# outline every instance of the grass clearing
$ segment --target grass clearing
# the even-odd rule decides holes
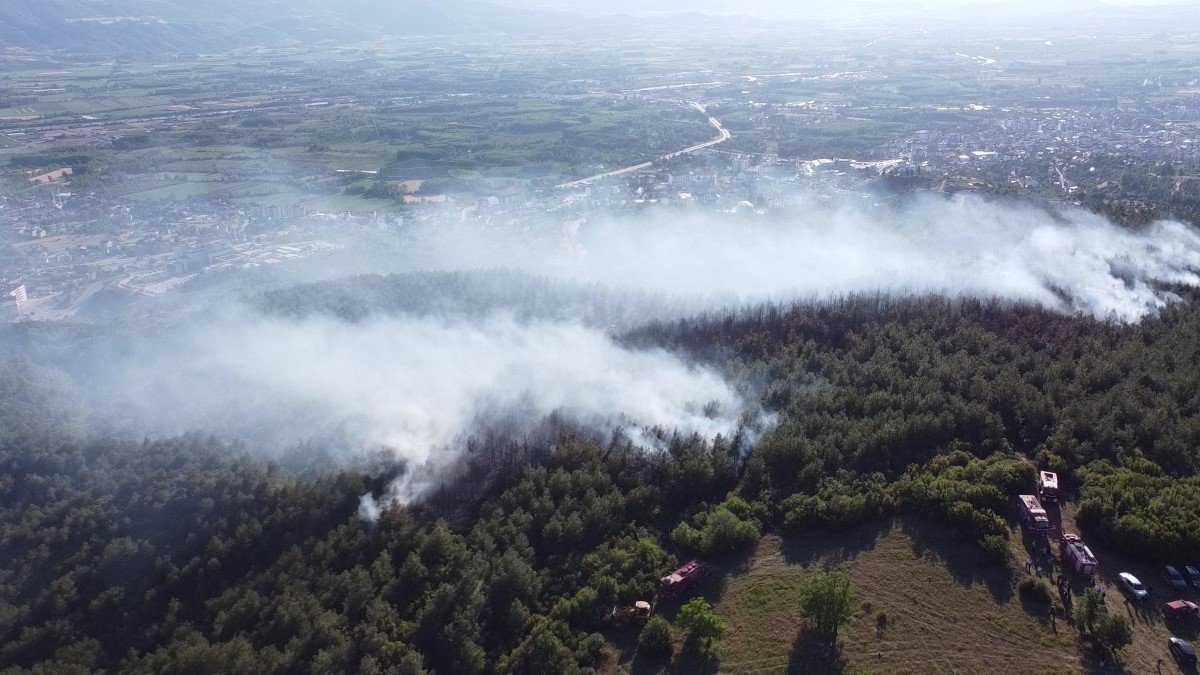
[[[626,664],[632,672],[714,672],[742,674],[837,672],[917,673],[1177,673],[1181,671],[1170,658],[1159,672],[1154,660],[1166,654],[1165,641],[1172,633],[1194,640],[1196,627],[1163,623],[1155,606],[1127,609],[1119,592],[1110,583],[1125,563],[1101,550],[1102,579],[1110,584],[1107,602],[1110,612],[1128,614],[1134,622],[1135,642],[1122,652],[1119,664],[1100,664],[1087,639],[1060,617],[1053,628],[1043,614],[1045,608],[1022,601],[1015,584],[1023,575],[1019,532],[1013,532],[1015,573],[986,562],[972,543],[958,540],[942,527],[909,517],[835,533],[815,532],[798,536],[765,536],[747,558],[714,565],[714,580],[703,592],[730,627],[719,665],[676,659],[673,663]],[[804,642],[800,589],[808,574],[827,569],[841,569],[853,583],[861,606],[853,622],[840,633],[843,663],[828,663],[812,657]],[[661,609],[670,620],[682,600]],[[880,628],[876,618],[886,612],[886,628]]]

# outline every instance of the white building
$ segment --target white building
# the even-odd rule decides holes
[[[18,318],[21,312],[21,307],[28,299],[26,287],[22,284],[14,287],[10,287],[4,290],[0,297],[0,320],[12,320]]]

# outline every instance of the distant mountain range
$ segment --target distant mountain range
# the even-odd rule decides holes
[[[66,50],[115,54],[164,51],[197,52],[280,42],[290,39],[314,42],[325,40],[347,41],[391,34],[445,34],[484,30],[508,31],[525,29],[530,19],[554,16],[552,11],[507,7],[483,1],[461,0],[263,0],[0,0],[0,47]]]
[[[610,15],[685,14],[698,22],[704,15],[727,16],[735,14],[780,20],[806,20],[825,17],[899,17],[923,20],[942,18],[972,21],[1034,21],[1088,17],[1175,15],[1197,7],[1151,8],[1117,7],[1098,0],[985,0],[965,6],[956,0],[932,0],[932,5],[882,3],[877,0],[745,0],[736,4],[721,0],[440,0],[137,0],[0,0],[0,46],[113,54],[210,51],[254,45],[276,44],[284,40],[345,42],[385,35],[428,35],[489,32],[514,34],[543,32],[578,23],[579,15]]]

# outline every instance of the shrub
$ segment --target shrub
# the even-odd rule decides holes
[[[1027,576],[1018,583],[1018,590],[1022,597],[1028,600],[1044,604],[1049,604],[1053,598],[1053,592],[1050,585],[1046,580],[1037,577]]]
[[[1096,627],[1096,636],[1100,643],[1110,650],[1116,652],[1132,643],[1133,636],[1131,623],[1126,617],[1116,614],[1109,614],[1105,613],[1099,620]]]
[[[979,541],[979,545],[988,558],[1007,567],[1010,566],[1012,554],[1008,541],[1005,537],[998,535],[989,535],[984,537]]]
[[[681,523],[672,533],[672,540],[677,546],[695,551],[705,555],[718,555],[744,549],[754,544],[759,538],[759,529],[754,521],[742,519],[724,504],[701,514],[694,520],[695,524]]]
[[[726,625],[723,619],[716,615],[707,601],[702,598],[694,598],[681,608],[676,619],[676,625],[685,632],[687,644],[692,648],[699,647],[703,648],[724,637],[726,630]]]
[[[1089,588],[1083,593],[1075,596],[1075,615],[1081,629],[1092,629],[1107,612],[1107,608],[1101,595],[1093,588]]]
[[[638,652],[644,656],[652,658],[669,655],[672,651],[672,642],[669,622],[660,616],[654,616],[641,630],[638,640]]]
[[[830,650],[836,645],[837,633],[841,626],[850,622],[854,615],[856,597],[849,580],[842,573],[819,573],[806,579],[801,589],[801,604],[809,623],[816,634],[826,640]]]

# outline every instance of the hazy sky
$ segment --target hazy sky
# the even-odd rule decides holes
[[[921,7],[926,6],[936,7],[941,6],[956,6],[976,4],[1003,4],[1006,0],[862,0],[862,1],[888,5]],[[1099,0],[1105,4],[1123,6],[1149,6],[1171,4],[1177,5],[1184,4],[1200,4],[1200,0]]]
[[[600,0],[506,0],[513,4],[567,7],[605,13],[698,11],[711,13],[786,16],[814,12],[821,13],[835,6],[821,0],[741,0],[735,4],[723,0]],[[988,8],[1002,8],[1008,12],[1022,13],[1027,11],[1037,13],[1057,10],[1099,2],[1109,5],[1131,7],[1200,5],[1200,0],[853,0],[849,5],[860,7],[865,5],[894,10],[944,9],[973,5]]]

